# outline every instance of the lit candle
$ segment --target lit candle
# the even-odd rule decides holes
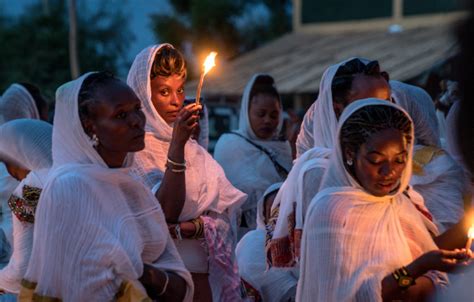
[[[216,52],[211,52],[206,58],[203,65],[203,70],[200,76],[199,84],[198,85],[196,95],[196,104],[200,104],[200,99],[201,91],[205,75],[215,66],[215,58],[217,54]]]
[[[468,235],[468,239],[466,245],[466,250],[470,249],[471,247],[474,236],[474,225],[473,225],[469,228]]]

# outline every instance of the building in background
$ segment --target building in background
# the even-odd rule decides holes
[[[209,107],[217,107],[238,108],[241,95],[247,82],[254,73],[268,73],[275,78],[278,89],[282,95],[285,108],[291,108],[296,111],[304,112],[316,98],[322,73],[331,64],[353,56],[359,56],[379,61],[383,69],[389,72],[392,79],[417,83],[424,86],[427,81],[431,70],[442,68],[446,61],[455,53],[455,38],[452,33],[452,25],[464,15],[458,0],[420,0],[414,1],[392,0],[293,0],[293,31],[255,50],[240,56],[229,62],[218,62],[217,68],[207,75],[203,93]],[[217,136],[230,129],[213,129],[211,137],[211,142]],[[187,85],[187,93],[191,95],[197,84],[193,82]],[[225,123],[231,127],[233,123]]]

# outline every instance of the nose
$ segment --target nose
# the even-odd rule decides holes
[[[379,174],[384,177],[388,177],[393,176],[394,172],[395,174],[395,170],[393,166],[393,165],[387,162],[383,164],[382,164],[379,170]]]
[[[138,127],[142,128],[144,127],[146,122],[146,118],[142,110],[141,110],[134,112],[134,114],[130,114],[129,123],[131,127]]]
[[[173,92],[171,98],[171,105],[175,106],[179,106],[180,102],[180,100],[177,92]]]

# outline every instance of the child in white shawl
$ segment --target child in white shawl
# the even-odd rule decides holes
[[[9,86],[0,99],[0,125],[12,120],[25,118],[30,119],[38,119],[47,120],[47,103],[43,98],[38,88],[33,85],[26,83],[16,83]],[[15,179],[11,177],[3,163],[0,163],[0,232],[5,233],[2,237],[8,240],[0,243],[0,255],[4,253],[4,259],[0,259],[0,268],[4,263],[8,262],[9,253],[8,252],[12,243],[12,216],[9,208],[7,202],[14,189],[18,186],[19,182]]]
[[[36,211],[32,257],[20,293],[20,301],[30,301],[44,299],[75,301],[106,301],[128,299],[135,301],[149,301],[149,297],[163,301],[177,300],[192,301],[193,287],[190,275],[186,270],[170,237],[161,207],[148,189],[129,174],[135,152],[144,148],[144,130],[145,120],[139,99],[127,85],[106,73],[89,73],[59,87],[57,91],[52,143],[53,164]]]
[[[0,160],[6,163],[8,168],[21,182],[10,197],[8,202],[13,214],[13,253],[7,266],[0,271],[0,290],[11,293],[18,294],[20,290],[20,283],[26,271],[31,253],[33,241],[33,234],[34,218],[38,200],[52,162],[51,153],[51,147],[52,125],[38,120],[20,119],[3,124],[0,128]]]
[[[153,192],[162,206],[167,221],[170,225],[170,231],[175,240],[177,248],[187,268],[192,274],[196,290],[194,299],[221,301],[240,299],[240,281],[233,253],[235,242],[235,212],[246,199],[246,195],[233,187],[227,179],[220,165],[195,140],[190,138],[196,128],[199,117],[198,111],[202,109],[201,105],[191,104],[183,107],[184,97],[184,85],[186,78],[186,65],[183,57],[170,43],[148,47],[136,56],[128,75],[127,81],[141,101],[147,118],[145,140],[146,148],[137,154],[134,171]]]
[[[413,152],[413,124],[408,114],[395,105],[382,100],[368,99],[352,103],[345,110],[339,122],[335,148],[321,186],[321,190],[312,201],[307,213],[302,242],[301,273],[297,291],[297,301],[372,301],[413,299],[418,301],[428,298],[436,288],[446,286],[446,276],[438,271],[450,271],[467,263],[461,260],[468,258],[467,251],[450,251],[438,250],[425,224],[424,218],[407,196],[411,194],[407,189],[411,171],[411,159]]]
[[[227,177],[234,186],[247,194],[248,198],[242,208],[243,212],[241,234],[255,228],[257,202],[261,197],[263,193],[271,184],[284,181],[291,168],[292,162],[291,148],[288,142],[280,140],[278,136],[283,123],[283,109],[280,97],[275,87],[273,78],[269,75],[257,74],[251,78],[245,89],[242,97],[238,130],[221,136],[217,142],[214,153],[215,159],[223,168]]]
[[[239,242],[236,248],[236,255],[239,267],[239,272],[243,280],[249,284],[256,291],[263,301],[288,301],[295,298],[296,291],[297,277],[293,275],[291,271],[282,271],[271,268],[267,269],[267,265],[265,247],[265,243],[268,238],[268,227],[272,202],[282,183],[278,183],[269,187],[264,193],[258,202],[257,209],[257,229],[247,232]]]

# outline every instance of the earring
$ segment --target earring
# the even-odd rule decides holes
[[[99,144],[99,140],[96,134],[93,134],[91,139],[92,143],[92,145],[95,149]]]
[[[349,159],[346,160],[346,162],[348,166],[352,166],[353,164],[353,160],[349,158]]]

